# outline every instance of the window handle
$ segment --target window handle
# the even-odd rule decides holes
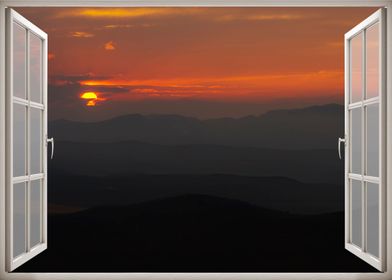
[[[346,146],[346,139],[344,138],[338,138],[338,151],[339,159],[343,158],[341,156],[341,145],[342,141]]]
[[[48,139],[47,140],[47,144],[50,143],[51,143],[51,155],[50,159],[53,159],[54,151],[55,147],[54,143],[54,139],[53,137]]]

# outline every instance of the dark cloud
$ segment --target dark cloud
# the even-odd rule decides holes
[[[91,91],[94,91],[104,93],[127,93],[131,90],[127,87],[119,86],[85,86],[83,87],[91,89]]]
[[[64,119],[90,121],[101,120],[127,114],[175,114],[206,119],[206,118],[235,117],[240,117],[248,115],[258,115],[274,109],[289,108],[299,108],[316,104],[337,103],[343,103],[343,94],[332,94],[328,97],[316,95],[305,100],[298,99],[294,97],[290,98],[275,99],[267,102],[241,102],[219,101],[210,101],[194,99],[186,100],[169,100],[165,99],[135,100],[119,100],[115,98],[111,99],[111,94],[105,92],[109,98],[103,102],[98,102],[98,106],[94,107],[85,107],[85,100],[81,100],[79,97],[82,92],[86,91],[86,87],[76,84],[58,86],[50,85],[48,94],[49,104],[49,119]],[[112,92],[119,89],[105,87]],[[122,90],[129,90],[129,88],[121,89]],[[101,90],[105,90],[105,88],[100,88]]]
[[[112,78],[109,76],[97,76],[93,74],[89,73],[88,74],[74,75],[54,75],[50,76],[50,83],[54,84],[63,82],[66,84],[73,84],[78,83],[82,81],[89,80],[106,80]]]

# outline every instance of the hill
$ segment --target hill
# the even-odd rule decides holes
[[[90,123],[76,122],[65,120],[57,120],[49,123],[49,134],[55,137],[57,141],[92,142],[106,142],[137,141],[155,144],[172,145],[192,145],[196,144],[259,147],[277,149],[336,149],[336,138],[344,134],[344,115],[343,106],[335,104],[328,105],[308,107],[303,109],[283,110],[272,111],[259,116],[249,116],[237,119],[229,118],[202,120],[176,115],[142,115],[136,114],[122,116],[100,122]]]
[[[222,198],[237,200],[257,206],[282,211],[295,213],[312,214],[343,211],[344,188],[340,185],[318,183],[304,183],[284,177],[251,177],[220,174],[212,175],[192,175],[188,174],[180,175],[176,174],[168,175],[125,175],[92,177],[49,173],[49,181],[48,198],[50,203],[79,208],[88,208],[106,205],[118,206],[151,201],[157,199],[165,199],[185,195],[207,195]]]
[[[49,162],[49,170],[58,170],[74,174],[94,176],[102,176],[122,174],[228,174],[248,176],[276,176],[287,177],[306,182],[321,182],[337,184],[342,184],[343,180],[344,161],[338,159],[336,150],[280,150],[246,147],[234,147],[218,145],[189,145],[173,146],[145,143],[133,141],[106,143],[82,143],[57,141],[54,159]]]
[[[375,270],[345,249],[343,245],[344,231],[343,212],[324,215],[307,216],[293,215],[278,211],[273,211],[236,200],[203,195],[183,195],[175,197],[131,205],[112,207],[99,207],[72,214],[49,216],[49,248],[16,271],[19,272],[37,271],[42,272],[223,272],[374,272]]]

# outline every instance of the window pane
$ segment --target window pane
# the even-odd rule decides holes
[[[351,96],[350,101],[351,103],[363,100],[362,99],[362,65],[362,47],[363,49],[362,43],[363,31],[355,37],[351,39],[350,43],[351,57],[350,61],[351,67]]]
[[[351,180],[351,242],[356,245],[360,247],[362,247],[362,185],[361,181]]]
[[[366,152],[367,156],[367,175],[378,177],[379,175],[379,104],[373,104],[366,107],[366,123],[367,145],[366,143],[367,148]]]
[[[362,156],[361,158],[362,150],[362,109],[360,108],[356,108],[352,110],[351,111],[351,162],[350,160],[351,166],[351,173],[361,174],[362,172],[361,163],[362,165]]]
[[[369,28],[366,33],[366,98],[375,97],[379,95],[379,52],[379,23],[376,24]]]
[[[19,183],[14,185],[13,194],[13,256],[14,258],[25,252],[26,252],[26,242],[25,238],[26,230],[26,211],[25,207],[26,203],[25,199],[26,195],[26,189],[25,187],[26,183]]]
[[[26,30],[17,24],[13,23],[13,65],[12,63],[13,69],[13,95],[25,99],[26,97]]]
[[[30,214],[30,243],[31,247],[33,247],[38,244],[41,243],[41,216],[42,218],[41,211],[41,188],[42,180],[33,180],[35,181],[31,181],[31,188],[30,197],[31,201],[30,208],[31,213]]]
[[[13,177],[26,175],[26,107],[18,104],[14,104],[13,109]]]
[[[371,183],[367,183],[367,251],[373,255],[377,257],[379,256],[379,185]]]
[[[42,69],[41,60],[42,62],[41,55],[42,55],[41,51],[42,43],[41,39],[32,33],[30,33],[30,67],[29,71],[30,77],[30,88],[29,86],[30,94],[30,99],[35,102],[42,103]]]
[[[30,160],[31,174],[40,173],[42,172],[41,156],[42,154],[42,111],[38,109],[31,108],[30,114],[31,120],[30,119],[31,147],[31,152],[30,150],[31,155]]]

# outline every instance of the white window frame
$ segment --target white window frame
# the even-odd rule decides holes
[[[350,164],[352,156],[351,136],[350,135],[352,129],[349,115],[352,109],[357,108],[361,108],[362,126],[362,138],[361,143],[365,146],[365,111],[367,106],[374,104],[379,104],[379,129],[380,133],[379,142],[380,151],[385,151],[385,122],[386,124],[385,115],[386,104],[385,99],[386,94],[385,81],[385,64],[386,53],[384,49],[385,43],[386,26],[385,17],[386,9],[380,9],[353,28],[345,34],[345,132],[346,145],[345,152],[345,248],[352,253],[381,271],[385,270],[385,250],[384,246],[385,242],[385,211],[385,159],[386,157],[384,153],[380,153],[379,158],[379,163],[380,169],[379,176],[373,176],[361,175],[350,173]],[[375,24],[379,24],[380,31],[379,54],[380,73],[379,82],[380,88],[378,97],[369,98],[352,103],[350,102],[351,90],[351,59],[350,40],[362,32]],[[357,246],[350,241],[351,225],[351,221],[350,181],[354,179],[365,184],[368,182],[378,184],[379,190],[379,256],[375,257]],[[366,53],[366,36],[362,36],[363,50],[361,55],[363,72],[362,77],[363,95],[366,90],[365,84],[366,78],[366,57],[362,56]],[[365,244],[365,222],[363,217],[363,221],[361,235]],[[362,149],[362,161],[364,162],[365,153]],[[365,216],[365,208],[363,208],[362,216]],[[362,198],[365,199],[364,193]]]
[[[391,128],[392,120],[392,97],[392,72],[392,0],[0,0],[0,279],[4,280],[13,279],[49,279],[53,280],[62,279],[106,279],[135,279],[150,280],[157,279],[184,280],[209,279],[218,280],[225,279],[229,280],[236,279],[252,280],[259,279],[296,279],[300,280],[315,279],[331,280],[340,279],[375,279],[392,280],[392,274],[392,148],[384,151],[387,155],[386,172],[386,201],[387,205],[386,214],[386,242],[385,246],[386,258],[386,272],[382,273],[12,273],[6,272],[6,237],[5,224],[6,226],[5,191],[6,184],[5,179],[5,156],[6,148],[5,144],[6,118],[5,110],[6,106],[5,95],[6,91],[5,84],[6,73],[5,64],[6,55],[5,14],[6,7],[165,7],[169,6],[176,7],[282,7],[387,7],[387,61],[386,65],[387,75],[387,102],[386,106],[387,114],[387,124]],[[386,131],[386,147],[392,147],[392,128]],[[342,248],[345,241],[342,237]]]
[[[9,188],[7,196],[9,203],[5,205],[8,209],[8,220],[9,228],[8,237],[6,234],[6,241],[9,245],[6,251],[6,257],[8,254],[6,265],[7,271],[11,271],[42,252],[47,249],[47,169],[47,150],[46,146],[47,124],[47,88],[43,88],[42,93],[42,101],[38,103],[31,101],[29,96],[25,97],[30,100],[22,99],[18,97],[12,96],[8,99],[8,105],[11,109],[14,104],[20,104],[25,106],[31,110],[31,108],[42,110],[43,116],[41,120],[42,131],[41,132],[41,160],[42,168],[41,173],[30,175],[30,169],[27,176],[13,177],[12,170],[13,159],[10,155],[13,150],[13,142],[11,139],[8,149],[11,167],[5,172],[8,172],[6,179],[9,178],[10,182],[5,183]],[[23,182],[28,183],[32,180],[36,180],[40,179],[42,183],[41,190],[42,194],[41,219],[41,242],[34,247],[30,247],[30,232],[29,223],[26,229],[27,235],[27,242],[28,251],[15,258],[13,256],[13,230],[13,199],[12,190],[16,182]],[[13,24],[16,23],[28,31],[27,36],[28,39],[32,34],[43,41],[42,48],[42,60],[46,62],[42,64],[42,72],[41,76],[43,85],[47,84],[47,37],[40,29],[14,11],[9,9],[8,11],[9,17],[8,28],[11,29]],[[6,66],[6,71],[10,72],[7,91],[12,91],[12,63],[10,63],[13,50],[13,41],[10,37],[7,46],[10,52],[9,61]],[[8,124],[9,138],[13,133],[13,113],[9,109],[7,117],[10,120]],[[27,62],[30,57],[30,49],[29,51],[30,42],[26,39],[26,48],[28,55],[26,56]],[[28,115],[27,127],[27,131],[30,131],[30,125],[31,117]],[[26,155],[30,155],[30,145],[27,145]],[[26,74],[26,88],[28,88],[28,83],[29,79]],[[27,205],[27,215],[30,215],[30,210]],[[29,201],[29,195],[27,195],[27,201]]]

